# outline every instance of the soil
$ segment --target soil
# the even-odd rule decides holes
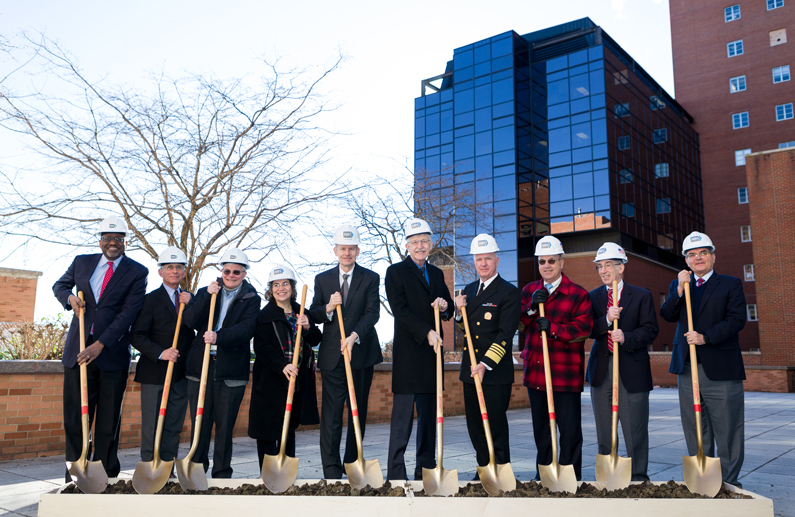
[[[551,492],[535,481],[523,482],[517,480],[517,489],[495,497],[588,498],[627,498],[631,499],[650,498],[675,498],[679,499],[696,498],[709,499],[708,497],[691,493],[685,485],[671,481],[661,485],[655,485],[651,483],[636,484],[624,489],[612,491],[600,490],[594,485],[586,482],[581,485],[576,494],[561,492]],[[388,480],[381,488],[375,489],[368,486],[360,490],[354,489],[349,485],[338,482],[330,483],[323,480],[313,484],[290,487],[286,492],[277,495],[294,496],[352,496],[381,497],[405,497],[403,486],[392,486]],[[179,483],[169,483],[157,494],[178,495],[275,495],[262,484],[255,485],[245,484],[238,488],[229,488],[211,487],[206,491],[183,490]],[[480,483],[469,483],[458,492],[454,497],[489,497]],[[105,489],[104,494],[137,494],[130,480],[116,482]],[[725,487],[721,488],[715,499],[750,499],[753,497],[728,491]],[[61,492],[67,494],[82,493],[74,484],[70,484]],[[414,492],[414,497],[426,497],[424,490]]]

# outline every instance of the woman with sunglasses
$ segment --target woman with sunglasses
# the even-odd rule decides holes
[[[307,314],[299,315],[300,306],[296,301],[296,280],[292,270],[284,266],[278,266],[270,271],[265,297],[267,304],[257,316],[254,343],[256,358],[254,362],[248,434],[252,438],[256,439],[259,464],[261,469],[264,455],[278,455],[290,377],[297,377],[285,452],[289,457],[295,457],[295,430],[300,424],[311,425],[319,423],[315,385],[313,346],[319,344],[322,336],[321,332],[310,320]],[[299,326],[303,328],[300,346],[296,347],[295,338]],[[295,352],[299,354],[298,367],[292,365]]]

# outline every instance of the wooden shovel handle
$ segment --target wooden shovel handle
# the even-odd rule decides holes
[[[612,412],[618,412],[618,397],[619,375],[619,356],[618,343],[613,342],[613,367],[612,390]],[[618,307],[619,299],[618,286],[618,282],[614,280],[613,283],[613,307]],[[613,321],[613,331],[618,330],[618,318]]]
[[[350,410],[352,415],[358,454],[358,459],[363,461],[362,440],[361,430],[358,415],[358,407],[355,390],[353,383],[349,351],[346,347],[345,353],[343,353],[347,384],[349,393]],[[337,304],[336,309],[341,339],[341,342],[346,339],[342,310],[341,306]]]

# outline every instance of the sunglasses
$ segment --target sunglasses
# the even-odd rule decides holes
[[[235,269],[237,270],[224,269],[223,271],[223,275],[226,276],[230,276],[230,275],[234,276],[238,276],[242,274],[243,272],[244,271]]]
[[[101,239],[103,243],[115,243],[120,244],[124,243],[124,238],[122,237],[117,237],[103,236]]]
[[[544,259],[538,259],[539,266],[540,265],[544,265],[548,263],[550,265],[554,265],[557,261],[557,259],[553,259],[549,259],[548,260]]]

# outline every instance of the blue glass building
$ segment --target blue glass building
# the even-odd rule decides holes
[[[500,247],[500,275],[520,286],[537,278],[533,254],[536,240],[550,232],[562,239],[567,253],[590,252],[607,240],[621,243],[627,250],[659,262],[682,268],[685,264],[675,249],[689,232],[704,228],[698,140],[691,118],[613,39],[587,18],[521,36],[511,31],[456,49],[443,74],[423,81],[423,95],[415,99],[415,182],[441,186],[439,196],[442,200],[453,190],[472,191],[478,210],[459,210],[455,241],[441,244],[455,247],[456,254],[468,254],[470,240],[479,232],[493,233]],[[456,277],[457,287],[473,279]]]

